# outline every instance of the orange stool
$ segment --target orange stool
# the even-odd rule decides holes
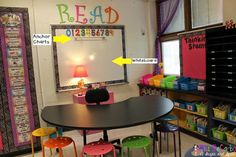
[[[84,146],[81,153],[80,157],[83,157],[84,155],[85,154],[95,156],[100,155],[102,157],[109,152],[113,151],[113,156],[116,157],[116,154],[114,146],[111,143],[103,141],[95,141],[97,142],[92,142]]]
[[[74,146],[75,157],[77,157],[77,153],[75,143],[70,137],[66,137],[62,136],[64,137],[58,137],[51,139],[49,139],[45,142],[44,143],[42,149],[43,157],[45,157],[45,153],[44,148],[46,147],[51,149],[54,148],[58,148],[59,150],[59,157],[63,157],[63,155],[62,148],[63,148],[71,144],[72,142]]]
[[[31,135],[31,141],[32,153],[32,157],[34,157],[34,145],[33,136],[38,137],[40,137],[41,147],[43,147],[43,141],[42,137],[49,136],[49,135],[57,132],[56,128],[52,127],[41,127],[43,128],[39,128],[33,131]]]

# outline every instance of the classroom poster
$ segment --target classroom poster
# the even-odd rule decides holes
[[[205,80],[206,78],[206,54],[205,43],[206,41],[204,32],[197,32],[193,33],[190,33],[182,35],[181,34],[180,40],[181,40],[182,60],[182,68],[183,76],[188,77],[195,79],[201,79]]]
[[[9,108],[11,121],[11,125],[14,139],[15,146],[18,146],[27,144],[30,142],[31,132],[34,128],[34,119],[33,117],[32,106],[30,88],[28,69],[27,64],[27,60],[25,40],[23,20],[22,13],[2,12],[0,14],[0,27],[1,45],[1,49],[3,61],[7,91],[7,97]]]

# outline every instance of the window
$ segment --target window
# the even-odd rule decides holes
[[[192,27],[195,28],[210,25],[219,23],[223,22],[223,0],[191,0],[191,7],[192,23]]]
[[[162,42],[161,47],[162,45],[162,52],[163,64],[164,74],[167,75],[175,75],[180,76],[180,65],[179,48],[179,40],[172,40],[174,41],[170,41]]]
[[[175,15],[174,16],[171,22],[168,26],[164,33],[164,34],[176,32],[183,31],[185,29],[184,22],[185,22],[184,19],[184,0],[180,0],[180,2]],[[165,5],[165,3],[164,1],[161,9],[165,9],[169,8]],[[168,12],[162,12],[167,14],[170,12],[166,11]],[[164,17],[168,15],[163,15]]]

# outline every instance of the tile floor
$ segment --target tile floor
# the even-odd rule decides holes
[[[148,136],[151,130],[151,125],[149,124],[145,124],[139,126],[121,129],[109,130],[109,137],[111,140],[114,139],[119,138],[121,139],[128,136],[133,135],[138,135],[138,134],[142,135],[146,135]],[[184,157],[185,152],[195,144],[205,144],[204,142],[190,136],[183,133],[181,133],[181,137],[182,147],[181,152],[182,150],[182,156]],[[72,137],[76,143],[77,147],[78,154],[79,154],[83,145],[83,139],[81,135],[79,134],[77,130],[66,132],[63,134],[66,136]],[[173,148],[173,142],[169,141],[170,147],[170,152],[166,152],[166,143],[163,144],[163,153],[158,156],[161,157],[174,157]],[[64,149],[63,148],[64,157],[73,157],[74,155],[73,149],[72,145]],[[98,133],[87,136],[88,143],[92,141],[97,140],[101,137],[102,137],[102,133]],[[132,153],[132,157],[143,157],[145,156],[143,151],[141,150],[133,150]],[[30,157],[33,155],[29,154],[28,154],[17,156],[20,157]],[[42,156],[41,151],[35,154],[35,157],[40,157]],[[58,155],[55,150],[54,152],[53,150],[53,156],[57,157]],[[49,154],[49,150],[46,150],[46,157],[50,156]],[[173,135],[172,137],[170,134],[169,139],[170,140],[172,140]]]

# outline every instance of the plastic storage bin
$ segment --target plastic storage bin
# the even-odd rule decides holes
[[[236,145],[236,137],[227,132],[224,134],[226,134],[227,142],[232,144]]]
[[[162,79],[161,83],[161,87],[164,88],[174,89],[174,84],[173,84],[176,79],[176,76],[171,76],[173,75],[169,76],[168,76]]]
[[[152,77],[149,79],[149,85],[153,86],[160,87],[160,81],[163,77],[163,75],[156,75]]]
[[[178,79],[174,81],[174,89],[181,89],[180,84],[180,83],[189,82],[190,80],[190,78],[186,77],[182,77],[178,78]]]
[[[180,86],[181,90],[187,90],[185,91],[193,90],[197,90],[197,88],[198,82],[192,81],[188,81],[190,82],[186,82],[180,83]]]
[[[213,108],[214,113],[214,117],[221,119],[224,119],[224,121],[227,117],[227,112],[226,111],[222,111],[216,108]]]
[[[174,106],[179,108],[186,109],[186,103],[184,101],[180,100],[174,100],[173,103],[174,101]]]
[[[229,113],[228,116],[228,120],[235,122],[236,122],[236,114],[234,113]]]
[[[196,110],[196,103],[194,102],[186,102],[186,109],[190,111],[195,112]]]
[[[216,129],[218,128],[214,128],[212,129],[213,137],[218,139],[224,141],[226,140],[226,136],[225,132],[222,132],[218,130]]]
[[[197,126],[197,132],[201,133],[199,134],[204,134],[204,136],[207,132],[207,127],[202,126],[198,125]]]
[[[197,124],[191,123],[186,123],[186,128],[193,131],[197,131]]]
[[[207,115],[207,110],[208,110],[206,105],[201,103],[199,105],[198,103],[196,104],[197,112],[204,115]]]
[[[143,76],[140,78],[140,83],[142,84],[149,85],[149,79],[154,75],[150,74],[147,74]]]

